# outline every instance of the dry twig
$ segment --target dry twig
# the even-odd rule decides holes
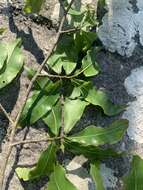
[[[43,74],[40,74],[37,76],[42,77],[46,77],[46,76],[50,78],[54,78],[65,79],[71,79],[77,77],[89,68],[92,64],[92,63],[88,65],[83,69],[76,73],[72,75],[66,76],[68,75],[57,75],[51,74],[47,72]]]
[[[42,139],[36,140],[38,139],[32,140],[27,140],[15,142],[11,144],[11,147],[23,144],[30,144],[35,143],[46,142],[50,142],[61,139],[64,137],[62,136],[60,137],[48,138]]]
[[[11,124],[14,124],[14,122],[8,113],[2,105],[0,102],[0,110],[2,110],[2,111]]]

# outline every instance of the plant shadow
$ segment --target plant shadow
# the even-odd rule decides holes
[[[11,113],[17,101],[20,89],[20,84],[19,75],[13,82],[4,88],[0,90],[0,102],[5,109],[8,113]],[[0,153],[1,151],[1,145],[3,141],[5,138],[7,131],[8,128],[7,128],[10,124],[9,122],[3,113],[0,110]]]
[[[28,29],[28,33],[27,33],[23,30],[19,30],[18,26],[15,23],[13,14],[13,10],[12,6],[9,6],[9,28],[12,33],[15,33],[17,38],[21,38],[22,40],[22,44],[25,50],[26,50],[32,54],[35,58],[37,62],[37,63],[41,64],[44,59],[44,54],[42,50],[38,45],[34,38],[32,30],[29,26]]]

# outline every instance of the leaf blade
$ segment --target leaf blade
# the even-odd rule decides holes
[[[5,62],[7,58],[7,49],[6,49],[4,44],[0,43],[0,73],[1,73],[3,68],[5,64]]]
[[[99,67],[96,62],[95,55],[94,56],[93,51],[89,50],[91,51],[87,51],[87,55],[83,58],[82,63],[82,69],[84,70],[83,74],[87,77],[89,77],[94,76],[98,74],[100,70]]]
[[[83,113],[85,108],[88,104],[88,102],[83,101],[79,99],[74,100],[66,99],[64,106],[64,125],[65,125],[64,129],[65,133],[69,133],[70,131],[81,117]]]
[[[30,124],[33,124],[34,123],[41,118],[49,111],[51,110],[53,105],[55,104],[59,97],[58,93],[57,95],[55,95],[43,96],[37,103],[33,108],[31,113]]]
[[[33,180],[41,177],[44,176],[48,175],[53,171],[55,163],[56,163],[56,152],[57,148],[55,144],[53,143],[51,144],[50,144],[48,148],[44,151],[42,153],[40,157],[36,166],[37,167],[31,168],[33,169],[25,168],[18,168],[17,167],[16,172],[19,178],[25,180],[23,181]]]
[[[6,30],[6,28],[2,27],[0,29],[0,35],[2,35]]]
[[[77,134],[72,136],[69,136],[67,139],[71,140],[73,142],[77,142],[84,145],[88,146],[89,145],[97,146],[107,144],[113,144],[119,141],[122,137],[126,130],[128,126],[128,121],[123,119],[114,122],[108,127],[104,128],[92,126],[90,126],[86,128]]]
[[[56,49],[55,53],[51,56],[47,62],[47,67],[49,67],[50,66],[53,71],[59,74],[61,74],[62,73],[62,69],[64,69],[65,73],[68,75],[72,73],[75,68],[77,64],[78,58],[78,54],[76,49],[74,40],[73,35],[63,35],[60,40]],[[63,45],[64,43],[64,47]]]
[[[39,1],[35,0],[27,0],[25,1],[25,5],[24,9],[25,13],[39,13],[43,3],[44,3],[45,0],[37,0]]]
[[[103,110],[105,114],[109,116],[113,116],[120,113],[122,111],[127,107],[124,105],[116,105],[112,103],[106,94],[106,93],[100,90],[96,90],[95,88],[91,88],[88,93],[87,98],[86,96],[85,100],[96,106],[100,106]]]
[[[57,167],[56,165],[53,173],[52,173],[50,177],[50,181],[49,181],[47,190],[66,190],[64,189],[73,190],[77,190],[77,189],[66,177],[66,173],[63,167],[59,165],[57,165]]]
[[[143,189],[143,161],[139,156],[135,155],[133,158],[131,165],[131,169],[129,175],[125,177],[124,177],[123,181],[124,179],[124,188],[122,189],[127,190],[139,190]]]
[[[51,110],[55,103],[58,101],[59,95],[58,91],[59,91],[60,84],[61,83],[57,82],[54,83],[48,80],[48,81],[41,81],[38,79],[37,83],[40,88],[41,89],[35,90],[34,89],[32,96],[28,98],[20,119],[20,125],[24,126],[27,125],[32,124],[36,122],[40,119]],[[44,82],[44,86],[43,87],[43,82]]]
[[[51,131],[54,135],[58,135],[60,127],[61,127],[61,106],[60,101],[54,106],[53,106],[50,112],[51,113],[46,114],[48,115],[44,117],[43,120],[45,124],[47,124]]]
[[[97,161],[92,164],[90,164],[90,174],[92,177],[96,185],[96,188],[99,190],[105,190],[103,183],[103,181],[102,177],[100,173],[100,163],[101,162]]]
[[[21,70],[23,66],[24,58],[21,52],[21,48],[20,50],[19,46],[21,42],[21,41],[22,40],[18,39],[13,42],[12,42],[5,44],[5,48],[7,53],[7,59],[5,59],[5,58],[4,54],[3,56],[1,55],[4,59],[5,60],[6,60],[4,68],[4,72],[3,70],[0,74],[0,89],[4,87],[14,80],[18,74]],[[1,69],[3,66],[3,61],[1,64]]]
[[[76,155],[83,155],[87,158],[92,161],[96,160],[100,160],[112,157],[117,157],[121,156],[121,154],[109,148],[105,149],[99,147],[93,146],[85,146],[81,144],[77,143],[72,143],[74,142],[68,141],[67,138],[64,142],[65,149],[70,152],[71,152]]]

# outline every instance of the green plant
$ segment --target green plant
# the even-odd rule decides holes
[[[132,160],[131,167],[131,168],[128,175],[127,175],[123,178],[124,184],[124,185],[123,189],[126,190],[139,190],[143,189],[143,181],[142,183],[143,177],[143,161],[139,156],[135,155],[134,155]]]
[[[95,10],[88,6],[79,12],[72,5],[74,1],[72,0],[70,4],[62,3],[65,11],[55,40],[55,43],[44,61],[39,67],[37,71],[26,67],[24,67],[31,82],[30,83],[26,94],[26,98],[22,105],[18,115],[15,121],[12,120],[0,104],[0,107],[8,118],[12,125],[12,131],[10,137],[10,141],[2,173],[1,188],[3,185],[3,179],[7,163],[13,147],[20,144],[31,143],[35,143],[41,141],[47,142],[47,149],[42,152],[36,166],[32,168],[17,168],[16,172],[19,178],[25,181],[37,179],[43,176],[49,176],[50,178],[47,189],[50,190],[66,190],[64,189],[74,190],[78,189],[66,178],[66,172],[61,164],[63,160],[58,160],[57,152],[61,151],[64,155],[64,151],[68,151],[75,155],[83,155],[88,158],[91,167],[90,172],[95,182],[98,189],[104,189],[99,171],[100,160],[110,157],[120,156],[120,154],[112,150],[99,147],[101,145],[117,143],[125,133],[128,126],[128,121],[123,119],[114,122],[109,126],[104,128],[93,126],[88,126],[84,129],[75,134],[72,130],[81,118],[86,107],[89,106],[95,106],[100,107],[106,116],[112,116],[117,114],[124,110],[125,106],[114,105],[103,91],[97,89],[93,84],[90,77],[96,76],[100,71],[100,68],[96,61],[96,54],[100,48],[93,45],[97,39],[97,34],[91,29],[99,24],[98,23],[95,17]],[[0,47],[1,51],[0,56],[0,88],[2,88],[9,84],[18,74],[21,70],[23,65],[23,57],[19,48],[20,40],[16,40],[15,42],[5,45],[1,42]],[[17,126],[19,125],[22,127],[36,123],[38,120],[42,120],[49,129],[49,133],[46,139],[34,140],[27,140],[19,142],[14,142],[14,138]],[[44,1],[27,0],[24,9],[26,13],[38,13]],[[68,24],[63,31],[63,25],[66,18]],[[68,20],[66,16],[67,14],[72,18]],[[44,69],[44,74],[40,73]],[[33,94],[29,97],[30,92]]]
[[[0,30],[0,35],[2,35],[6,30],[6,28],[1,27]]]

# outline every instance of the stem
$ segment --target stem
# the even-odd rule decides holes
[[[11,124],[14,124],[14,122],[11,117],[10,117],[8,113],[2,105],[0,102],[0,110],[2,110],[2,111],[5,115]]]
[[[16,131],[17,126],[19,122],[20,118],[25,106],[30,93],[34,83],[42,70],[50,57],[54,51],[56,47],[60,37],[63,26],[65,20],[69,10],[74,2],[74,0],[71,0],[71,1],[68,7],[64,13],[64,14],[61,20],[54,44],[48,53],[47,56],[43,62],[38,68],[36,73],[30,82],[25,96],[26,97],[24,101],[16,118],[16,120],[12,125],[12,130],[10,136],[10,141],[7,150],[7,155],[5,156],[5,160],[3,162],[3,167],[1,171],[0,184],[0,189],[2,190],[3,188],[4,179],[5,173],[9,158],[11,154],[13,146],[10,145],[13,144],[14,139]]]
[[[84,69],[83,69],[77,73],[73,75],[69,76],[65,75],[61,76],[63,75],[59,76],[61,75],[54,75],[47,72],[48,73],[42,74],[37,75],[41,77],[46,77],[46,76],[51,78],[55,78],[66,79],[71,79],[77,77],[89,68],[92,64],[87,65]]]
[[[33,140],[29,140],[19,141],[11,144],[12,147],[15,146],[23,144],[29,144],[33,143],[46,142],[58,140],[63,138],[63,135],[62,137],[58,137],[50,138],[35,140],[37,139]]]
[[[79,28],[71,28],[73,29],[68,29],[64,31],[61,31],[61,34],[68,33],[81,31],[80,30]]]

